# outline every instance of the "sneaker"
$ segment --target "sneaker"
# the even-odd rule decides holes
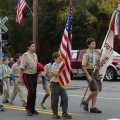
[[[83,101],[82,105],[83,103],[83,109],[88,112],[89,110],[88,106],[89,104],[84,101]]]
[[[41,107],[44,109],[46,109],[46,107],[44,103],[41,103]]]
[[[40,113],[38,112],[34,109],[33,114],[34,115],[38,115]]]
[[[14,105],[14,104],[11,100],[9,103],[10,105]]]
[[[96,108],[91,108],[90,111],[90,113],[102,113],[102,111],[98,109],[95,107]]]
[[[3,104],[7,102],[6,101],[4,98],[2,102]]]
[[[53,118],[56,119],[60,119],[60,116],[58,115],[53,115]]]
[[[0,105],[0,111],[4,111],[4,109],[3,105]]]
[[[6,103],[9,103],[9,100],[6,100]]]
[[[29,110],[27,110],[27,116],[33,116],[32,112]]]
[[[67,113],[62,113],[62,117],[66,119],[72,119],[72,115],[71,115]]]

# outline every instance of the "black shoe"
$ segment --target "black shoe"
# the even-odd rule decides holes
[[[27,116],[33,116],[33,113],[29,110],[27,110]]]
[[[102,113],[102,111],[98,109],[95,107],[96,108],[91,108],[90,111],[90,113]]]
[[[83,101],[82,105],[83,103],[83,109],[88,112],[89,110],[88,106],[89,104],[84,101]]]
[[[66,119],[72,119],[72,115],[70,115],[67,113],[62,113],[62,117]]]
[[[34,109],[32,113],[34,114],[32,115],[38,115],[40,113],[38,112]]]
[[[53,115],[53,118],[56,119],[60,119],[60,116],[58,115]]]

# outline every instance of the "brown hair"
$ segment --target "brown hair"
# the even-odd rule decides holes
[[[8,58],[9,57],[4,57],[3,60],[4,63]]]
[[[89,45],[93,42],[97,41],[93,38],[89,38],[86,40],[86,44]]]
[[[60,56],[58,52],[54,52],[52,55],[52,59],[55,59],[56,57],[56,59]]]
[[[32,41],[28,41],[27,43],[27,47],[29,47],[33,44],[36,44]]]

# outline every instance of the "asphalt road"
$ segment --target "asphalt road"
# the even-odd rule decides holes
[[[72,82],[71,86],[67,88],[67,92],[69,96],[69,107],[68,112],[73,115],[73,120],[120,120],[120,80],[118,81],[111,81],[113,82],[105,81],[103,83],[103,89],[101,93],[99,94],[98,98],[97,107],[103,111],[103,113],[101,114],[97,114],[86,112],[82,108],[78,107],[80,106],[80,102],[84,93],[85,89],[87,85],[86,80],[72,80]],[[30,117],[26,116],[26,113],[24,107],[22,107],[22,103],[19,98],[19,96],[17,96],[14,102],[14,105],[16,106],[11,106],[8,104],[6,104],[4,105],[6,109],[4,112],[0,112],[0,120],[52,120],[52,112],[50,109],[50,97],[46,102],[47,110],[43,110],[40,105],[40,99],[41,101],[44,95],[44,90],[42,89],[42,85],[38,85],[37,90],[37,95],[36,108],[39,112],[41,114],[34,116]],[[25,86],[22,86],[22,90],[24,91],[25,98],[27,94]],[[11,94],[13,87],[14,86],[10,86],[10,94]],[[61,109],[59,106],[59,113],[61,116]],[[62,116],[61,119],[62,120],[63,120]],[[91,105],[91,104],[92,103],[88,104]],[[89,93],[88,91],[88,93],[87,96]]]

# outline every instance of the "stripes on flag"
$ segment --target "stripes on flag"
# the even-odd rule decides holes
[[[21,21],[22,23],[23,17],[22,13],[26,6],[26,4],[25,0],[17,0],[17,9],[16,22],[18,22],[20,25]]]
[[[72,37],[72,8],[70,8],[70,13],[67,20],[66,25],[62,39],[62,41],[60,47],[59,54],[60,52],[61,61],[59,66],[58,79],[59,82],[62,88],[64,88],[68,86],[71,82],[71,53]]]

